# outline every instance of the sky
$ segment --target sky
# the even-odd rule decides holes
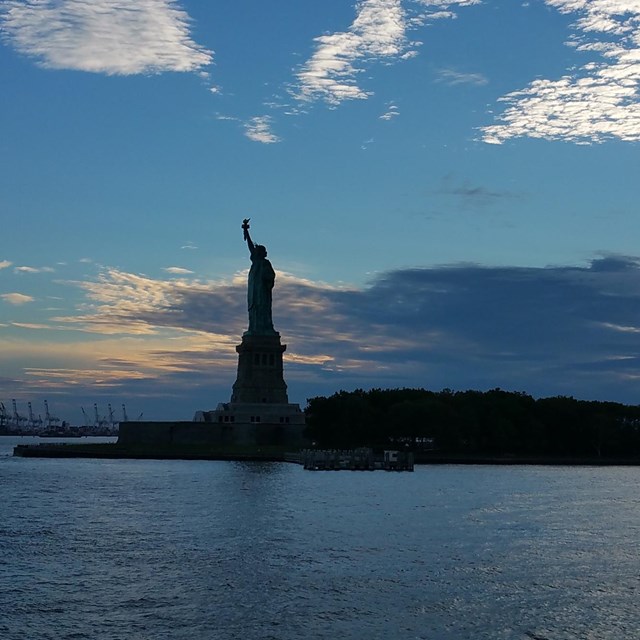
[[[147,0],[0,0],[0,402],[43,413],[44,399],[56,415],[78,425],[96,402],[102,415],[125,404],[129,418],[184,420],[229,400],[238,362],[235,348],[247,326],[246,279],[250,263],[240,224],[249,216],[254,241],[265,245],[275,270],[274,323],[286,345],[285,372],[291,403],[343,389],[405,387],[524,391],[537,397],[558,396],[640,403],[640,197],[640,0],[381,0],[302,2]]]

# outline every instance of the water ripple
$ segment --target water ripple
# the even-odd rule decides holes
[[[0,485],[3,495],[0,523],[0,634],[1,640],[151,640],[342,638],[346,639],[511,640],[628,639],[640,637],[636,606],[639,590],[640,562],[636,551],[640,522],[636,469],[443,467],[418,469],[414,474],[312,474],[292,465],[169,461],[34,460],[5,458],[0,448]]]

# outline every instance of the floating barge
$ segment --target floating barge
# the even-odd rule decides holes
[[[414,457],[412,452],[405,452],[388,450],[376,455],[371,449],[363,448],[350,450],[304,450],[295,456],[288,457],[289,462],[297,462],[303,465],[304,469],[316,471],[321,470],[356,470],[371,471],[375,470],[396,471],[414,471]]]

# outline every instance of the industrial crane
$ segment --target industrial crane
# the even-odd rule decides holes
[[[44,399],[45,413],[45,428],[51,428],[57,426],[60,421],[60,418],[51,415],[49,410],[48,401]]]
[[[42,425],[42,420],[38,415],[38,418],[35,417],[33,411],[32,404],[29,400],[28,405],[28,412],[29,416],[28,421],[28,426],[32,429],[36,429]]]
[[[109,420],[109,424],[111,428],[114,428],[117,421],[116,421],[114,416],[114,412],[110,403],[108,404]]]
[[[27,418],[23,416],[18,413],[17,408],[16,400],[12,398],[13,416],[13,420],[16,427],[18,428],[27,421]]]

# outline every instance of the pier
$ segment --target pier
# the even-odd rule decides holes
[[[388,450],[376,455],[370,448],[358,448],[350,450],[304,450],[297,454],[287,456],[287,461],[303,464],[304,469],[313,471],[328,470],[372,471],[376,470],[395,471],[414,471],[414,457],[412,452],[407,452]]]

